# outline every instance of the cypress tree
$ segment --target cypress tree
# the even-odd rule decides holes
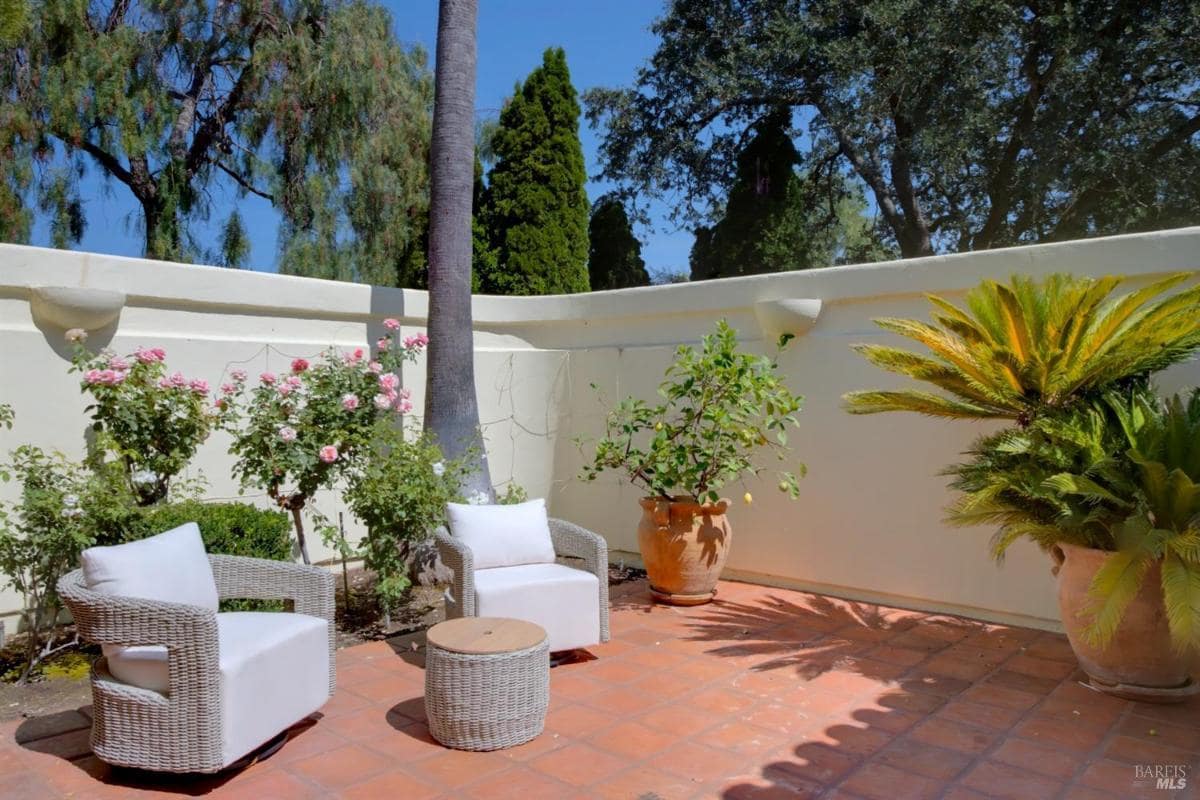
[[[531,73],[502,112],[493,141],[496,162],[490,171],[483,214],[496,263],[479,263],[481,291],[494,294],[529,295],[588,291],[587,254],[588,202],[584,188],[586,173],[578,129],[580,110],[576,91],[571,82],[564,51],[559,47],[545,50],[542,65]]]
[[[596,290],[616,289],[649,285],[650,279],[641,256],[641,244],[634,235],[623,203],[615,195],[607,194],[597,200],[593,207],[589,228],[589,244],[588,267],[591,289]]]
[[[828,212],[823,203],[810,196],[805,183],[796,172],[800,157],[788,133],[790,111],[780,108],[758,123],[753,137],[738,156],[736,178],[729,194],[723,218],[713,226],[698,228],[690,258],[691,280],[697,280],[791,270],[832,264],[838,237],[836,232],[817,220]]]

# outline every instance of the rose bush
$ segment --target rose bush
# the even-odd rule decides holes
[[[130,487],[140,506],[152,505],[167,497],[172,479],[183,470],[219,422],[222,410],[209,402],[209,382],[167,370],[164,349],[139,347],[131,354],[120,356],[107,349],[95,354],[84,348],[86,333],[73,328],[66,336],[75,344],[72,371],[82,374],[81,388],[94,401],[86,408],[91,414],[98,452],[111,454],[121,464]]]
[[[281,508],[290,512],[303,562],[310,563],[302,514],[319,488],[331,488],[359,465],[359,460],[371,452],[371,444],[380,428],[397,424],[397,417],[412,410],[409,392],[401,387],[398,371],[404,362],[413,361],[429,342],[424,333],[396,341],[399,322],[391,318],[383,323],[388,332],[378,340],[373,353],[360,348],[346,354],[330,348],[313,362],[300,357],[291,362],[288,374],[260,373],[258,385],[249,389],[245,372],[233,371],[230,381],[221,387],[217,404],[234,439],[230,451],[236,458],[234,473],[244,488],[262,489]],[[324,533],[331,530],[317,514],[317,522]]]

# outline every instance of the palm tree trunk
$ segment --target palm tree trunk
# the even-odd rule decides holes
[[[472,237],[471,223],[475,152],[474,117],[476,69],[476,27],[478,0],[440,0],[435,77],[435,101],[431,150],[431,184],[429,242],[429,313],[425,425],[436,437],[447,457],[456,458],[470,452],[474,466],[464,488],[468,492],[483,491],[492,496],[489,472],[479,432],[479,416],[474,377],[471,296]]]

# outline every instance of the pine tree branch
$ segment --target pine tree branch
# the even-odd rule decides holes
[[[251,193],[269,201],[274,205],[275,199],[273,194],[261,190],[256,187],[240,174],[231,169],[219,160],[211,159],[208,161],[230,177],[244,189]]]

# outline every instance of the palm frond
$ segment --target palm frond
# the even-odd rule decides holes
[[[1184,559],[1169,546],[1161,566],[1161,578],[1164,604],[1173,645],[1180,651],[1200,647],[1200,561]]]

